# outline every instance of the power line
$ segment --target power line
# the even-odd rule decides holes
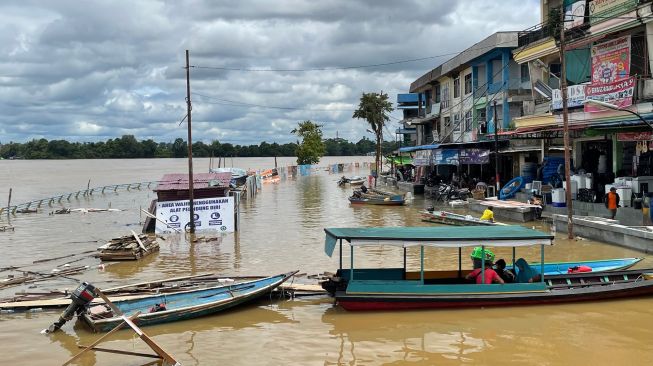
[[[312,111],[319,112],[353,112],[355,109],[311,109],[295,107],[291,107],[273,106],[256,104],[241,102],[225,99],[214,97],[194,92],[191,94],[205,98],[218,101],[219,102],[202,102],[208,104],[212,104],[225,105],[239,107],[251,107],[272,109],[287,110]]]
[[[191,65],[190,68],[230,71],[257,72],[300,72],[323,71],[349,70],[356,69],[360,69],[377,67],[394,65],[429,60],[447,56],[457,55],[473,47],[472,46],[467,49],[462,51],[448,53],[418,58],[393,61],[383,63],[358,65],[339,67],[308,68],[300,69],[254,69],[250,68],[228,67]],[[512,40],[495,44],[494,45],[475,48],[473,50],[478,50],[494,48],[498,47],[504,44],[514,43],[516,41]]]

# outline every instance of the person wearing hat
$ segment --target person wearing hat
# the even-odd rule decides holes
[[[618,193],[616,193],[616,189],[615,187],[611,187],[609,192],[605,195],[604,200],[605,207],[611,212],[611,217],[609,218],[614,220],[616,216],[617,210],[619,206],[620,197]]]
[[[490,284],[494,283],[505,284],[504,280],[500,277],[492,267],[492,261],[485,260],[485,267],[484,271],[480,268],[475,269],[465,277],[468,281],[469,280],[475,279],[476,284]]]

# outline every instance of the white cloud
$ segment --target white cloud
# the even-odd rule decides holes
[[[25,141],[35,137],[89,141],[129,134],[161,141],[171,141],[186,134],[185,126],[178,123],[186,113],[185,50],[190,49],[192,65],[238,68],[290,69],[348,67],[445,54],[462,50],[496,31],[524,29],[539,22],[539,2],[535,0],[423,0],[401,1],[381,0],[316,2],[307,0],[247,1],[190,0],[185,2],[159,0],[73,1],[7,0],[0,4],[0,117],[3,140]],[[325,137],[339,136],[356,141],[366,135],[366,123],[350,118],[362,92],[385,91],[394,102],[397,93],[406,92],[412,81],[448,58],[443,56],[432,60],[372,68],[302,72],[252,72],[191,68],[194,136],[198,139],[235,143],[288,142],[296,140],[289,132],[299,121],[311,119],[323,124]]]

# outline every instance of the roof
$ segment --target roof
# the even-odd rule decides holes
[[[518,45],[518,32],[509,31],[507,32],[497,32],[487,37],[481,41],[473,45],[437,67],[426,73],[412,83],[411,84],[409,90],[411,93],[416,92],[426,85],[435,81],[440,77],[456,71],[469,63],[473,60],[495,49],[502,48],[516,48]]]
[[[324,229],[326,233],[325,251],[327,255],[331,256],[336,245],[337,239],[344,239],[352,245],[389,245],[406,247],[415,246],[451,247],[452,248],[483,245],[493,247],[508,247],[542,245],[553,245],[553,235],[521,226],[466,226],[464,227],[385,227],[363,228],[328,228]]]
[[[430,145],[409,146],[399,148],[399,152],[410,152],[422,150],[429,150],[436,149],[441,145],[437,144],[434,144]]]
[[[231,179],[231,173],[227,172],[221,173],[197,173],[193,175],[193,183],[194,189],[210,188],[215,187],[219,187],[223,188],[228,187]],[[162,177],[154,191],[189,190],[189,185],[188,174],[184,173],[177,173],[173,174],[167,174]]]

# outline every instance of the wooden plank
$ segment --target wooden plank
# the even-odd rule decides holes
[[[144,252],[147,252],[148,250],[143,244],[142,242],[136,233],[132,230],[131,231],[132,235],[133,235],[137,242]]]
[[[164,350],[152,339],[137,326],[132,322],[132,317],[125,317],[123,314],[122,318],[124,323],[126,323],[133,331],[137,333],[142,340],[158,355],[166,362],[172,365],[179,365],[179,363],[169,354]]]
[[[82,356],[85,353],[107,338],[111,335],[119,330],[127,324],[123,321],[117,326],[99,338],[86,348],[81,351],[65,362],[62,366],[66,366]],[[140,315],[140,311],[125,319],[131,319],[135,318]]]
[[[112,349],[96,347],[91,347],[82,345],[78,345],[79,348],[89,348],[95,351],[96,351],[119,354],[137,356],[144,357],[161,359],[160,355],[144,353],[127,351]]]

